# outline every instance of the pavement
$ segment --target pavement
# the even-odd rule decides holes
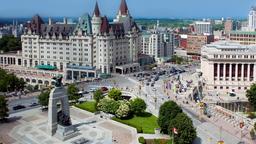
[[[75,137],[69,139],[63,142],[55,135],[51,137],[47,132],[47,112],[43,112],[38,108],[33,109],[16,113],[10,115],[10,119],[14,119],[10,122],[5,124],[0,124],[0,143],[11,144],[61,144],[59,143],[65,144],[65,143],[69,144],[79,139],[84,138],[90,141],[89,143],[94,144],[137,144],[138,142],[136,129],[120,123],[114,121],[107,118],[100,118],[100,116],[94,114],[74,107],[71,107],[70,111],[72,123],[79,131],[79,135]]]

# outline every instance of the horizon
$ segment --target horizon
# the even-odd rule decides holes
[[[158,0],[157,2],[152,0],[147,1],[147,7],[144,6],[146,1],[147,0],[142,0],[138,1],[134,0],[126,0],[128,5],[129,11],[134,18],[139,19],[202,19],[204,18],[219,19],[223,17],[226,18],[228,17],[242,19],[247,18],[250,8],[255,4],[255,0],[248,0],[241,2],[241,0],[236,1],[228,0],[225,1],[217,0],[209,6],[204,0],[199,0],[189,1],[183,0],[172,2],[165,0]],[[28,0],[24,1],[16,0],[10,0],[2,2],[5,7],[0,7],[0,18],[31,18],[33,15],[38,14],[42,17],[70,17],[75,18],[80,16],[85,13],[89,13],[91,15],[94,9],[95,4],[96,0],[77,0],[76,2],[64,0],[54,0],[56,1],[46,0],[42,1],[38,0]],[[120,2],[122,0],[114,0],[111,4],[107,1],[103,0],[98,0],[98,2],[101,14],[103,16],[105,15],[110,18],[114,18],[119,8]],[[193,9],[201,9],[196,11]],[[144,7],[143,10],[139,7]],[[17,5],[13,5],[14,2]],[[155,11],[152,14],[151,11]],[[1,15],[1,13],[4,14],[6,15]],[[218,11],[215,9],[218,8]],[[186,12],[183,10],[186,9]]]

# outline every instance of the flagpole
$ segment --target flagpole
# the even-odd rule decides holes
[[[172,140],[172,144],[174,144],[174,132],[172,132],[172,138],[173,136]]]

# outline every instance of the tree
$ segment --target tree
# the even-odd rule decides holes
[[[120,90],[114,88],[110,90],[108,94],[108,97],[114,99],[115,101],[123,99],[121,97],[122,94]]]
[[[120,105],[120,102],[118,101],[116,101],[112,99],[106,98],[104,98],[100,100],[97,106],[97,109],[106,113],[115,114],[118,109]]]
[[[177,114],[182,113],[182,109],[173,101],[168,101],[166,102],[162,105],[161,105],[159,113],[158,123],[160,127],[162,132],[165,134],[169,133],[168,132],[168,128],[170,123],[170,120],[175,118]]]
[[[143,113],[144,112],[145,112],[147,106],[146,105],[146,104],[143,99],[137,98],[132,100],[131,99],[130,105],[131,103],[131,110],[134,114],[139,115]]]
[[[50,91],[46,90],[48,91],[42,91],[40,95],[38,97],[39,104],[44,107],[48,107],[49,98],[50,94]]]
[[[3,36],[0,40],[0,50],[3,50],[4,52],[13,51],[20,50],[21,48],[21,43],[20,39],[16,38],[13,36]]]
[[[8,108],[7,100],[6,100],[5,96],[0,96],[0,120],[4,120],[5,118],[9,116],[8,111],[9,111]]]
[[[8,74],[5,70],[1,69],[0,70],[0,91],[3,92],[12,91],[19,90],[23,90],[25,85],[25,82],[21,79],[17,78],[14,74]]]
[[[102,91],[100,89],[96,90],[93,94],[93,97],[97,104],[101,99],[105,98],[104,97]]]
[[[184,113],[179,113],[175,118],[171,120],[168,128],[170,136],[174,135],[174,138],[175,144],[191,144],[193,141],[197,136],[196,130],[193,125],[192,120]],[[173,133],[172,129],[175,128],[176,128],[178,132],[178,134],[171,134]]]
[[[130,105],[128,101],[121,101],[121,103],[115,114],[118,118],[124,118],[129,116],[130,112]]]
[[[69,100],[73,100],[77,102],[80,97],[78,93],[79,90],[78,89],[74,84],[69,84],[71,85],[68,85],[67,93],[68,93]]]
[[[250,104],[255,111],[256,109],[256,84],[254,84],[250,87],[251,88],[247,90],[246,93],[246,97],[247,97]]]

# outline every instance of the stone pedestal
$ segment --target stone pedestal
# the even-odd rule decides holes
[[[55,136],[59,139],[63,141],[67,140],[78,135],[79,134],[77,128],[73,125],[67,126],[57,125],[57,129],[56,134]]]

